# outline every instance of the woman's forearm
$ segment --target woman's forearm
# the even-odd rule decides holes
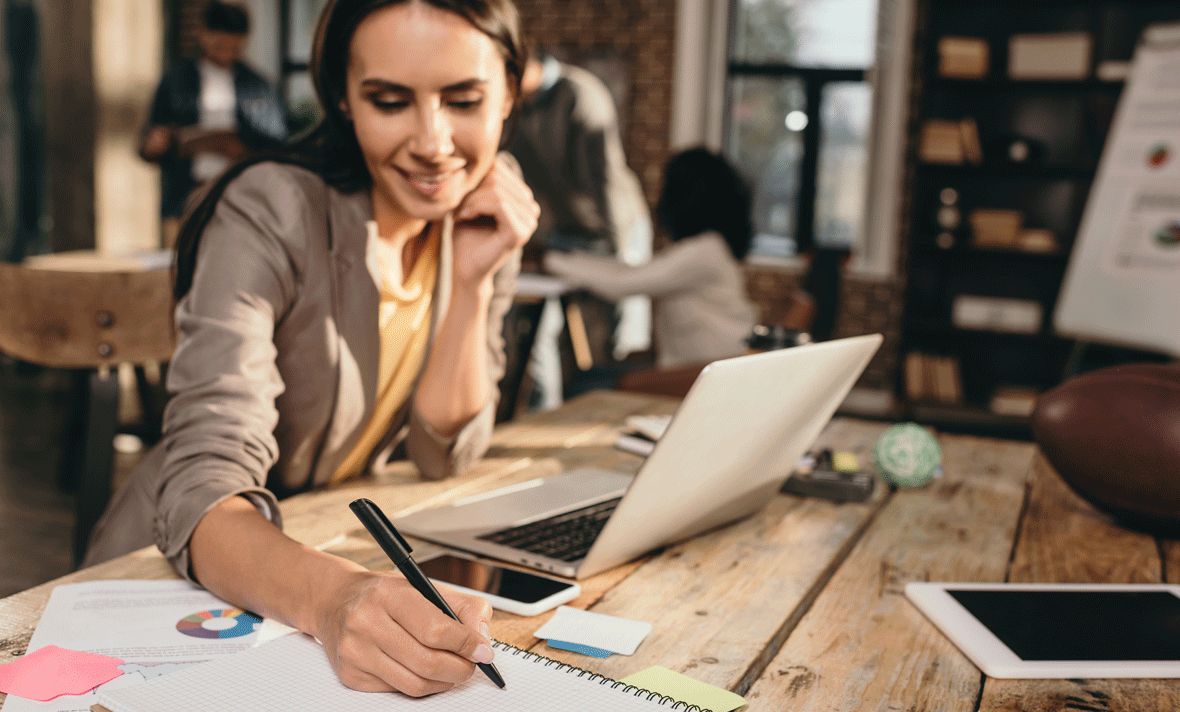
[[[297,542],[284,534],[243,497],[232,497],[215,506],[200,521],[190,541],[190,555],[193,574],[203,587],[227,601],[263,616],[277,620],[320,638],[321,612],[338,598],[346,580],[366,570],[361,566]]]
[[[455,622],[416,591],[401,574],[390,572],[371,572],[347,560],[310,548],[285,536],[244,498],[232,497],[214,507],[202,519],[189,542],[193,573],[208,590],[232,603],[298,628],[322,641],[327,657],[342,682],[353,689],[373,692],[398,690],[414,696],[436,693],[468,678],[477,662],[491,662],[494,657],[488,631],[492,610],[485,600],[443,588],[442,593],[459,620]]]
[[[455,434],[485,406],[490,396],[487,356],[487,324],[489,305],[494,291],[490,276],[471,289],[456,284],[446,313],[436,333],[431,351],[416,390],[414,405],[422,419],[441,435],[448,437]]]

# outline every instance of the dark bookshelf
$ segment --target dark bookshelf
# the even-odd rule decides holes
[[[1028,434],[1028,418],[989,410],[996,388],[1013,387],[1043,392],[1071,374],[1124,362],[1166,360],[1158,354],[1108,347],[1084,349],[1052,332],[1052,316],[1087,199],[1124,83],[1101,78],[1098,70],[1129,62],[1142,29],[1157,22],[1180,22],[1180,3],[1125,0],[995,0],[969,3],[962,0],[919,0],[911,109],[906,232],[907,289],[901,344],[902,360],[911,352],[954,358],[961,377],[961,400],[950,402],[908,397],[904,368],[897,388],[909,418],[947,429],[1020,436]],[[1009,77],[1009,41],[1015,34],[1084,33],[1090,39],[1088,65],[1077,78],[1022,79]],[[1041,313],[1040,323],[1033,333],[1013,333],[1006,329],[964,327],[955,322],[955,300],[963,296],[999,300]],[[986,42],[987,56],[974,77],[944,76],[940,71],[939,40],[949,36]],[[962,159],[925,160],[924,127],[929,121],[945,125],[971,123],[976,140],[964,136]],[[972,221],[974,211],[1019,213],[1018,239],[1000,244],[983,237]],[[1025,230],[1052,236],[1052,248],[1024,248]]]

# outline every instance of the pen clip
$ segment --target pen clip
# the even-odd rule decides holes
[[[367,498],[360,498],[350,503],[350,508],[360,517],[362,522],[380,544],[383,535],[391,535],[401,549],[400,553],[404,558],[408,558],[413,549],[396,529],[384,513],[377,505]],[[369,523],[380,523],[382,530],[375,530]],[[387,552],[397,564],[399,559],[387,550]]]

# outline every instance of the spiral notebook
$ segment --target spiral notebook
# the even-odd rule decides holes
[[[463,684],[437,695],[417,699],[394,693],[365,693],[352,690],[340,683],[319,643],[302,634],[287,636],[254,648],[186,669],[131,687],[98,693],[98,703],[91,710],[115,712],[205,712],[228,709],[256,712],[286,712],[293,709],[348,710],[352,712],[391,712],[404,709],[441,712],[483,710],[598,712],[604,709],[621,712],[669,709],[709,711],[496,641],[496,665],[506,681],[506,689],[500,689],[478,671]]]

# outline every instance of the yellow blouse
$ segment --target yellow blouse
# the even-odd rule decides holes
[[[337,483],[362,473],[372,453],[388,431],[394,415],[410,395],[424,359],[430,330],[431,305],[439,262],[440,232],[436,226],[432,226],[425,246],[403,281],[402,274],[402,258],[404,243],[390,244],[379,239],[375,221],[367,221],[369,253],[376,256],[380,296],[379,328],[381,340],[376,400],[373,412],[354,448],[334,473],[331,482]]]

